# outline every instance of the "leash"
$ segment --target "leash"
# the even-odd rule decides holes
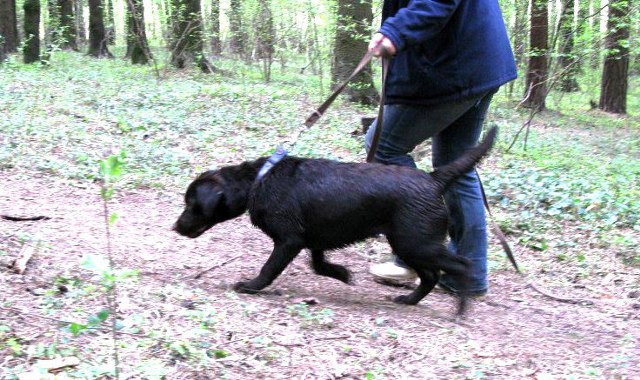
[[[484,187],[476,168],[476,173],[478,180],[484,205],[489,215],[493,230],[509,260],[517,272],[521,273],[510,246],[507,241],[506,236],[495,221],[495,219],[491,211],[484,188]]]
[[[373,52],[367,51],[349,77],[341,83],[325,101],[309,115],[303,124],[306,130],[314,125],[326,111],[338,96],[355,77],[365,69],[366,65],[373,59]],[[288,139],[278,146],[276,150],[267,160],[257,174],[256,181],[261,180],[267,174],[269,170],[287,155],[287,151],[294,146],[302,132],[304,128],[297,128]],[[385,91],[386,79],[388,71],[389,62],[389,58],[382,58],[382,82],[379,108],[378,113],[377,124],[372,144],[367,155],[367,162],[372,162],[374,158],[383,124]]]

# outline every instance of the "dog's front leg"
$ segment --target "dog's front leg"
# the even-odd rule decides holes
[[[251,280],[246,282],[242,281],[235,284],[234,289],[239,292],[250,293],[255,293],[263,289],[268,286],[274,281],[299,253],[303,247],[302,245],[294,242],[284,242],[282,243],[275,243],[274,250],[267,261],[262,268],[258,276]]]
[[[325,260],[324,251],[320,250],[312,250],[312,267],[316,274],[333,278],[343,282],[347,284],[351,284],[351,275],[348,269],[341,265],[331,263]]]

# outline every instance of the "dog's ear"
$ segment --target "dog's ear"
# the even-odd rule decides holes
[[[218,210],[220,205],[224,205],[224,192],[217,185],[208,183],[204,183],[197,187],[196,191],[196,195],[197,203],[200,206],[202,214],[210,216]]]

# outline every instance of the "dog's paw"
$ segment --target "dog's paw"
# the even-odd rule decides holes
[[[351,285],[353,284],[352,276],[350,271],[346,268],[342,266],[336,266],[334,274],[334,278],[346,284]]]
[[[261,290],[253,288],[249,285],[249,282],[239,281],[241,282],[237,282],[233,287],[233,290],[240,293],[255,294],[259,292]]]
[[[402,295],[394,298],[393,301],[394,303],[399,304],[411,305],[415,305],[419,302],[409,295]]]

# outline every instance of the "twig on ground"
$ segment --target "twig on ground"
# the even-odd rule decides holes
[[[592,300],[576,298],[570,298],[562,297],[554,295],[547,291],[540,288],[531,282],[530,281],[527,285],[536,291],[545,296],[560,302],[575,304],[588,305],[593,305],[594,303]]]
[[[37,248],[40,246],[37,242],[35,246],[31,243],[27,243],[23,245],[23,246],[20,252],[19,256],[14,262],[12,268],[16,274],[22,274],[25,272],[27,264],[32,257],[35,253]]]
[[[194,280],[199,278],[207,272],[216,269],[225,265],[233,261],[234,261],[244,255],[245,254],[239,254],[223,262],[217,264],[211,267],[200,272],[194,276]]]
[[[334,340],[351,338],[351,336],[349,335],[339,335],[337,336],[331,336],[319,337],[315,337],[312,339],[318,341],[327,340]]]
[[[50,217],[46,216],[39,216],[25,217],[6,215],[0,215],[1,218],[10,221],[32,221],[47,220],[51,219]]]

